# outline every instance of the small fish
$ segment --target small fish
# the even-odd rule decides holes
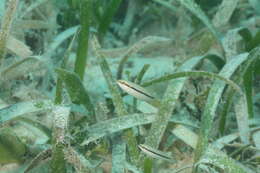
[[[146,154],[154,158],[156,158],[168,161],[169,162],[174,162],[174,159],[165,153],[161,151],[154,149],[148,146],[143,144],[139,144],[138,146],[141,150],[142,151]]]
[[[120,87],[122,89],[129,94],[141,100],[145,101],[150,102],[155,100],[155,97],[154,97],[142,87],[134,83],[127,81],[122,80],[118,80],[117,83]]]

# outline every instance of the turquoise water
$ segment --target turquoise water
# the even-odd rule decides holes
[[[260,94],[259,72],[260,1],[256,0],[243,1],[235,0],[79,0],[34,1],[30,0],[0,0],[0,172],[61,173],[68,172],[117,173],[129,172],[162,173],[179,171],[188,172],[228,172],[232,173],[257,172],[259,168],[257,152],[260,148],[259,138]]]

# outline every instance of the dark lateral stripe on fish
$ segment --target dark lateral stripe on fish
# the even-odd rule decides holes
[[[154,99],[154,97],[150,95],[149,96],[146,92],[145,94],[144,92],[137,89],[131,86],[125,82],[123,81],[118,81],[122,84],[125,85],[130,88],[136,91],[137,92],[142,94],[152,99]]]
[[[167,157],[167,156],[161,154],[151,150],[146,147],[142,145],[138,145],[141,150],[143,149],[148,151],[149,152],[150,152],[155,155],[157,155],[163,158],[168,160],[172,160],[172,158],[171,157]]]

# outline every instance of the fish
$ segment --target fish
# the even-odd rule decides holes
[[[141,100],[150,102],[151,101],[152,101],[156,98],[150,94],[146,89],[132,82],[127,81],[123,80],[118,80],[117,83],[120,87],[123,90],[129,94]]]
[[[142,152],[143,152],[151,157],[159,159],[165,160],[169,162],[173,162],[175,161],[172,157],[165,153],[159,150],[151,148],[151,147],[144,144],[139,144],[138,146]]]

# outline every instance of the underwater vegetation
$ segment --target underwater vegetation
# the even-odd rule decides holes
[[[0,173],[125,173],[260,173],[260,1],[255,0],[82,0],[0,0],[0,7]]]

